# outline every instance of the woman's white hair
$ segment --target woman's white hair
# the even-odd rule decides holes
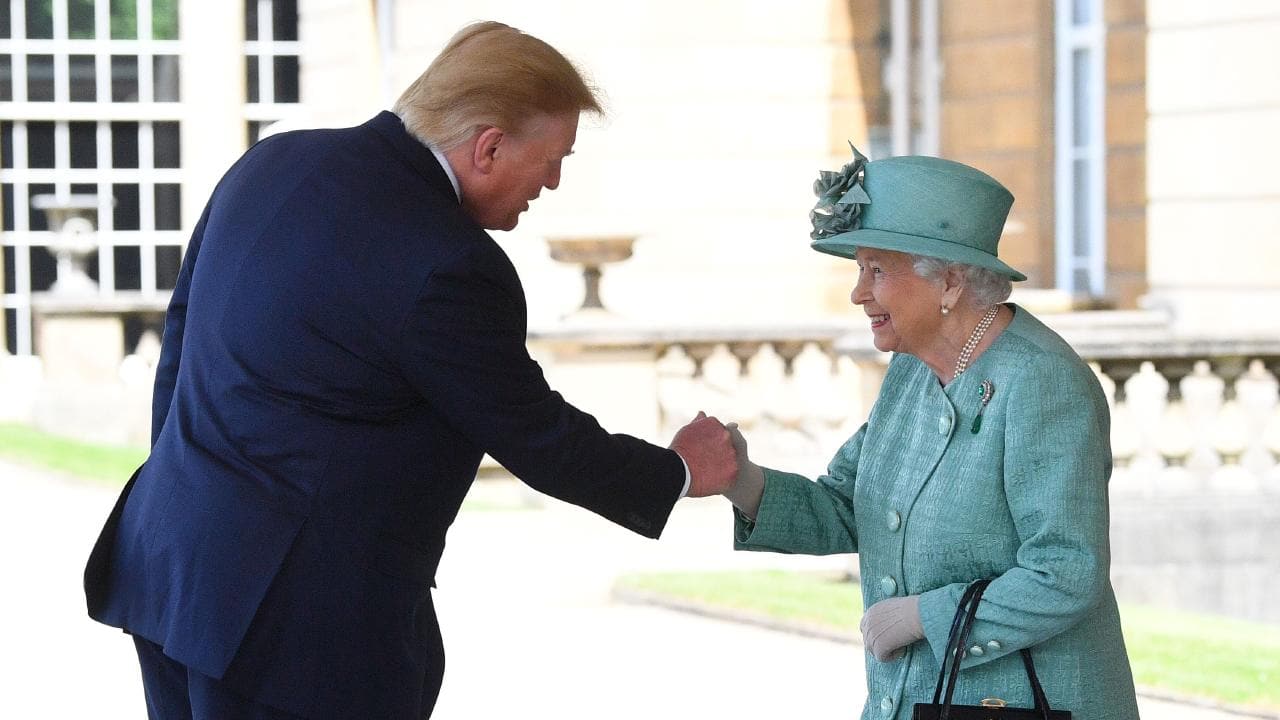
[[[964,277],[966,296],[970,304],[977,309],[982,310],[1008,299],[1012,290],[1012,280],[991,270],[973,265],[952,262],[932,257],[912,255],[913,269],[917,275],[927,280],[938,281],[947,270],[953,267],[960,269]]]

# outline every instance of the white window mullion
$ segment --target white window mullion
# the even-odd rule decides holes
[[[1072,0],[1057,0],[1055,20],[1056,49],[1055,54],[1055,279],[1057,287],[1073,292],[1087,292],[1096,297],[1106,291],[1105,98],[1105,30],[1103,10],[1100,0],[1089,0],[1087,23],[1077,24]],[[1077,134],[1083,134],[1083,143],[1077,143]],[[1082,200],[1085,216],[1080,218]]]
[[[152,21],[151,0],[136,0],[135,8],[136,16],[136,36],[140,42],[144,42],[152,37]]]
[[[266,105],[275,103],[274,80],[274,55],[272,50],[274,41],[273,16],[273,0],[258,0],[258,42],[263,51],[258,54],[259,102]]]
[[[148,177],[139,184],[139,216],[140,240],[138,248],[140,259],[141,291],[146,294],[154,294],[155,271],[154,250],[155,216],[155,188],[154,175],[151,171],[154,166],[154,131],[152,122],[146,122],[139,125],[139,167],[149,172],[143,173]]]
[[[27,68],[27,51],[24,40],[18,36],[18,22],[25,22],[23,10],[23,3],[15,0],[14,7],[17,11],[13,17],[15,38],[11,58],[13,100],[15,104],[26,102],[28,97]]]
[[[1089,84],[1091,100],[1089,122],[1091,126],[1089,135],[1092,160],[1090,167],[1090,207],[1094,210],[1089,220],[1091,241],[1089,249],[1088,275],[1090,279],[1090,293],[1097,298],[1106,292],[1106,257],[1107,253],[1106,230],[1106,151],[1105,116],[1106,87],[1105,64],[1105,31],[1099,6],[1091,31],[1090,76]]]
[[[53,171],[55,188],[54,194],[61,200],[70,194],[69,183],[67,179],[66,170],[70,168],[70,140],[69,123],[63,120],[59,120],[54,122],[54,152],[55,158]]]
[[[69,101],[69,90],[70,86],[68,48],[68,17],[66,0],[52,0],[53,42],[54,92],[55,102],[61,103]]]

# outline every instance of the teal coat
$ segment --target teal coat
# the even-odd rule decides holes
[[[944,388],[929,368],[911,355],[895,354],[867,423],[841,448],[817,483],[798,475],[765,469],[765,489],[755,523],[736,512],[734,545],[739,549],[811,554],[858,553],[864,605],[893,596],[918,595],[926,640],[911,645],[902,659],[883,663],[866,653],[868,697],[863,720],[910,719],[913,702],[930,702],[953,615],[965,584],[980,577],[995,577],[980,606],[956,694],[956,703],[977,704],[982,698],[1001,697],[1013,705],[1033,705],[1018,649],[1030,648],[1051,706],[1073,711],[1075,720],[1137,719],[1136,698],[1109,573],[1108,504],[1107,485],[1111,468],[1108,406],[1093,372],[1064,341],[1025,310],[1013,306],[1015,319],[963,375]],[[992,380],[995,390],[976,434],[973,429],[983,379]]]

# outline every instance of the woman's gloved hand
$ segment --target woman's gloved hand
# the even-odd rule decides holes
[[[753,520],[757,515],[763,492],[765,482],[762,468],[749,460],[747,442],[734,421],[725,425],[737,455],[738,471],[734,485],[723,493],[742,513]]]
[[[905,652],[906,647],[925,637],[919,610],[919,595],[912,595],[904,597],[891,597],[876,603],[865,610],[860,625],[864,647],[880,662],[890,662],[899,659]]]

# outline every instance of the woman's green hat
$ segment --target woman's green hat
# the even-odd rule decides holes
[[[1005,187],[985,173],[957,162],[926,156],[900,156],[869,162],[854,148],[854,160],[838,172],[823,171],[813,187],[820,200],[810,215],[814,227],[811,246],[817,251],[852,259],[858,247],[884,249],[983,267],[1020,282],[1027,277],[998,259],[996,248],[1014,197]]]

